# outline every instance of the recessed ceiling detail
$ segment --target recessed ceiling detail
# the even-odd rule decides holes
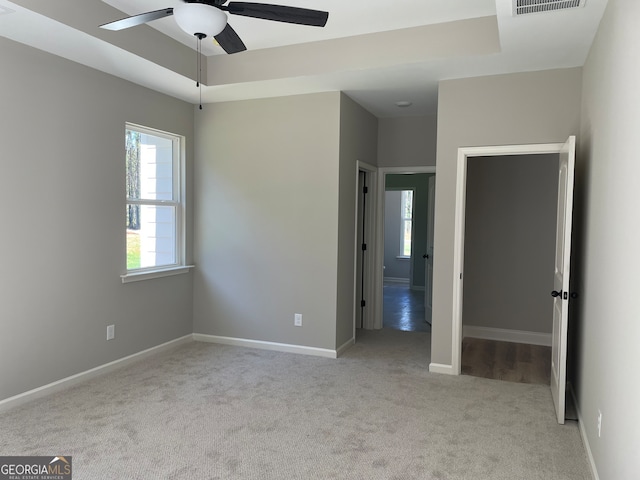
[[[311,29],[306,26],[265,21],[237,15],[233,19],[239,35],[246,39],[248,50],[241,55],[227,55],[209,39],[207,58],[203,58],[202,103],[224,102],[335,91],[341,91],[374,115],[383,118],[437,114],[439,84],[443,80],[541,70],[579,67],[584,64],[608,0],[588,0],[579,11],[574,8],[564,13],[514,16],[514,0],[402,0],[403,8],[388,0],[261,0],[268,3],[317,5],[332,13],[326,28]],[[101,22],[184,4],[185,0],[83,0],[81,10],[68,7],[78,1],[0,0],[0,6],[16,12],[0,15],[0,44],[7,38],[197,105],[200,99],[193,82],[198,73],[193,64],[196,42],[170,18],[161,18],[144,27],[116,35],[95,27]],[[413,101],[413,106],[402,108],[394,104],[401,100]]]
[[[561,10],[583,7],[587,0],[513,0],[513,12],[514,16],[518,16],[528,14]]]

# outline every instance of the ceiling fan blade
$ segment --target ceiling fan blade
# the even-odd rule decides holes
[[[173,8],[165,8],[165,9],[144,13],[101,25],[100,28],[115,31],[121,30],[147,23],[148,22],[173,15]]]
[[[246,47],[240,38],[232,27],[227,23],[223,31],[214,37],[220,46],[224,49],[227,54],[231,54],[240,52],[246,50]]]
[[[328,12],[285,6],[246,2],[231,2],[226,6],[218,7],[227,11],[232,14],[256,18],[283,22],[303,25],[324,27],[328,19]]]

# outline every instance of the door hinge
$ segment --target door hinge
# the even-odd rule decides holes
[[[367,244],[365,243],[363,243],[361,247],[363,251],[366,251],[367,249]]]
[[[365,300],[361,300],[360,305],[361,307],[365,307],[366,306],[366,302]]]
[[[363,188],[363,194],[367,194],[368,192],[368,188],[369,187],[365,186]]]

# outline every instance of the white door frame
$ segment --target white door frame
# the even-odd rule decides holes
[[[360,300],[357,296],[358,284],[361,280],[358,268],[358,258],[362,253],[361,246],[358,242],[358,230],[363,227],[359,222],[358,210],[361,197],[361,192],[359,188],[359,172],[363,171],[368,174],[367,185],[368,189],[366,207],[363,213],[365,224],[365,235],[369,242],[368,247],[369,255],[365,255],[365,264],[362,266],[365,272],[374,272],[376,257],[375,253],[376,245],[376,226],[377,220],[376,216],[377,208],[378,168],[358,160],[356,164],[356,182],[355,193],[356,197],[355,208],[355,228],[354,283],[353,338],[356,339],[356,331],[357,311],[360,307]],[[362,327],[366,329],[372,329],[377,313],[377,306],[374,276],[370,274],[365,276],[363,295],[367,302],[362,321]]]
[[[378,182],[377,186],[376,219],[375,252],[375,279],[374,277],[375,300],[373,324],[371,328],[377,329],[381,329],[383,325],[383,298],[384,234],[384,197],[386,181],[386,175],[391,174],[408,174],[431,173],[437,174],[435,166],[423,166],[421,167],[379,167],[377,178]]]
[[[429,179],[428,186],[428,197],[427,232],[426,253],[429,257],[425,259],[425,293],[424,297],[425,315],[425,321],[432,326],[432,320],[433,280],[433,261],[434,249],[433,245],[434,239],[435,215],[435,176]]]
[[[469,157],[553,154],[559,154],[564,144],[559,142],[550,144],[541,144],[471,147],[462,147],[458,149],[454,228],[454,252],[452,277],[453,281],[452,337],[452,373],[459,376],[461,372],[462,336],[462,314],[464,251],[464,237],[467,170],[467,162]]]

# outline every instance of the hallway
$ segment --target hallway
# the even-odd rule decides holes
[[[424,291],[411,290],[408,284],[393,282],[385,282],[383,289],[383,328],[405,331],[422,332],[431,332],[431,326],[425,320]]]

